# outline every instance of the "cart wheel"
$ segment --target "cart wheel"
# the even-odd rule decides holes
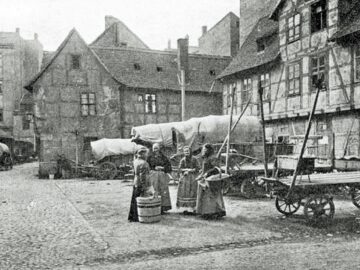
[[[327,196],[311,196],[306,202],[304,206],[304,213],[307,220],[311,222],[326,221],[330,221],[333,217],[335,212],[335,208],[332,197]]]
[[[360,208],[360,189],[358,188],[353,188],[351,191],[351,196],[353,204],[358,208]]]
[[[276,209],[281,213],[287,216],[289,216],[297,212],[301,205],[301,199],[295,198],[287,198],[284,196],[282,196],[278,195],[277,197],[276,195],[275,203]]]
[[[246,198],[253,198],[257,194],[257,190],[256,187],[251,179],[247,178],[242,181],[240,189],[241,194]]]
[[[116,177],[117,173],[117,169],[115,164],[111,162],[104,162],[99,165],[98,172],[97,174],[98,178],[104,180],[109,179],[113,179]]]

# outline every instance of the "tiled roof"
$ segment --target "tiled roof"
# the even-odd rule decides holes
[[[341,23],[338,30],[331,38],[331,40],[332,40],[344,37],[349,35],[354,34],[357,32],[360,32],[360,3],[357,1],[353,1],[350,8],[347,8],[351,11],[345,16],[344,15],[345,19]]]
[[[158,89],[180,90],[178,75],[177,54],[173,52],[124,48],[110,48],[92,47],[92,49],[114,77],[120,82],[129,87],[141,88]],[[215,81],[217,74],[220,74],[229,63],[231,59],[230,57],[199,55],[193,55],[189,54],[189,82],[186,87],[186,91],[196,91],[207,92],[211,89],[215,92],[221,91],[220,84]],[[136,64],[139,68],[134,68]],[[210,74],[213,70],[215,72]]]
[[[273,61],[278,58],[280,54],[279,47],[278,22],[271,20],[267,17],[262,17],[258,22],[253,29],[245,41],[238,53],[233,60],[226,69],[222,72],[218,78],[222,78],[243,71],[260,66]],[[264,39],[266,44],[265,50],[262,52],[257,52],[257,41],[263,39]]]

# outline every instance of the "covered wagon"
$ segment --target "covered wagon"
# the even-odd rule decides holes
[[[12,158],[11,157],[11,153],[9,148],[6,144],[0,143],[0,169],[3,170],[8,170],[12,168],[13,164]]]
[[[142,147],[131,141],[131,139],[101,139],[96,141],[92,141],[91,144],[92,153],[96,161],[96,176],[101,179],[113,179],[117,177],[123,177],[130,171],[131,167],[131,163],[136,150]]]
[[[191,146],[192,151],[195,151],[200,148],[202,144],[209,143],[215,144],[223,142],[223,141],[227,135],[229,122],[229,116],[223,115],[211,115],[206,117],[196,118],[192,118],[186,121],[155,124],[133,127],[131,132],[133,137],[137,140],[143,141],[149,143],[159,143],[166,148],[170,148],[177,153],[181,153],[184,145]],[[232,133],[231,143],[238,144],[247,144],[261,141],[261,125],[258,117],[248,116],[242,118]],[[232,121],[236,121],[239,116],[234,116]]]

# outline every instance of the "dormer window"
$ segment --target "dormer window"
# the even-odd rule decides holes
[[[257,41],[257,52],[260,53],[264,51],[266,46],[265,45],[265,41],[262,39],[258,40]]]
[[[295,14],[295,15],[287,19],[287,35],[288,43],[290,43],[300,39],[300,32],[301,18],[300,14]]]
[[[311,32],[314,33],[326,28],[327,26],[327,2],[326,0],[322,0],[315,3],[311,6]]]
[[[156,67],[157,72],[162,72],[163,70],[163,68],[159,66]]]
[[[136,63],[134,63],[134,69],[136,70],[140,70],[141,69],[140,64]]]
[[[213,69],[212,68],[209,72],[209,73],[211,76],[215,76],[216,74],[215,70]]]

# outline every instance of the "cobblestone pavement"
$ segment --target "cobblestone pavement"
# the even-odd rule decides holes
[[[358,262],[355,254],[360,248],[360,228],[355,219],[360,213],[348,200],[336,200],[336,214],[334,222],[327,226],[311,226],[306,223],[301,213],[290,218],[284,218],[275,210],[274,201],[267,199],[245,200],[236,196],[224,198],[228,215],[221,220],[207,221],[197,217],[180,215],[181,210],[175,208],[157,224],[127,223],[127,217],[131,193],[131,183],[117,180],[109,181],[95,181],[91,179],[56,180],[39,180],[33,175],[37,164],[27,164],[15,167],[12,171],[0,172],[1,203],[0,208],[1,221],[0,228],[0,269],[144,269],[221,269],[259,269],[284,269],[290,267],[294,269],[342,269],[329,267],[333,261],[335,266],[346,257],[348,266],[352,266]],[[176,197],[176,186],[170,186],[173,202]]]

